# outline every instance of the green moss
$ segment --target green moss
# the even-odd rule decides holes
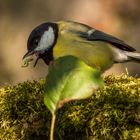
[[[62,109],[58,111],[55,132],[55,139],[58,140],[93,140],[103,139],[119,140],[117,139],[126,140],[138,140],[140,137],[140,78],[130,77],[126,75],[120,76],[108,76],[104,78],[105,82],[104,88],[93,94],[91,98],[84,100],[71,102],[65,105]],[[15,86],[9,86],[0,89],[0,140],[45,140],[49,139],[49,133],[51,114],[46,108],[43,102],[43,89],[44,81],[35,81],[31,82],[27,81],[27,82],[22,83]]]

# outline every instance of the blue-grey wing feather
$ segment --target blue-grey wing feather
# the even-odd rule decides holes
[[[132,52],[136,51],[134,48],[127,44],[123,41],[111,35],[105,33],[98,30],[94,30],[94,28],[92,33],[92,30],[88,30],[90,31],[86,33],[80,32],[78,33],[80,37],[82,37],[90,41],[103,41],[107,42],[120,49],[126,51]]]

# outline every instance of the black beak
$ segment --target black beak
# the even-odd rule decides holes
[[[34,67],[35,67],[37,63],[40,58],[41,57],[37,57],[36,61],[35,59]]]
[[[23,57],[22,59],[24,59],[29,56],[33,55],[35,52],[33,50],[29,50]],[[37,63],[40,58],[38,55],[36,61],[35,59],[34,67],[35,67]]]
[[[22,59],[24,59],[29,56],[34,54],[34,51],[33,50],[29,50],[23,57]]]

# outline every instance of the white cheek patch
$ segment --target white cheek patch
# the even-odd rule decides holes
[[[46,31],[44,33],[42,36],[40,41],[36,49],[35,50],[35,51],[39,51],[44,52],[46,50],[47,50],[53,45],[55,38],[54,32],[52,27],[48,27],[50,28]]]

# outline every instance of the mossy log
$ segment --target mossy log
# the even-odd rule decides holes
[[[55,140],[120,140],[118,139],[125,140],[132,139],[130,140],[140,140],[140,78],[136,78],[125,75],[119,76],[108,76],[104,78],[105,84],[104,88],[100,89],[95,94],[94,92],[92,97],[88,99],[79,101],[73,101],[64,105],[64,107],[57,112],[57,118],[55,130]],[[44,80],[38,81],[29,81],[12,86],[7,86],[0,89],[0,140],[49,140],[49,134],[51,115],[50,113],[44,104],[43,99],[43,90]]]

